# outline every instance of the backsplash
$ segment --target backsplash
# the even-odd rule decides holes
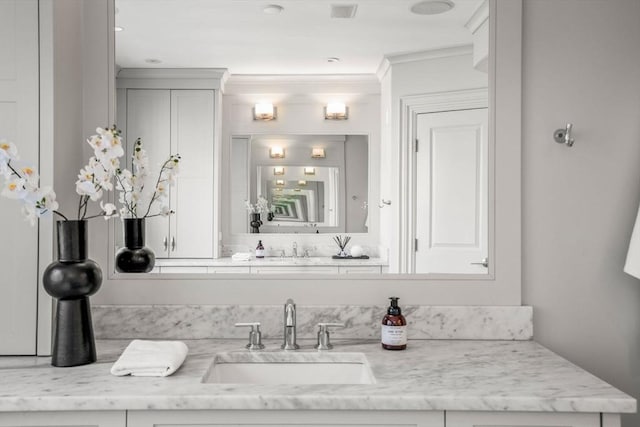
[[[99,305],[92,308],[95,336],[99,339],[196,339],[219,338],[247,338],[248,332],[246,328],[237,328],[233,325],[238,322],[260,322],[264,338],[283,338],[283,305]],[[402,306],[403,314],[407,318],[409,339],[473,339],[530,340],[533,336],[533,311],[531,306],[414,306]],[[333,328],[332,337],[336,339],[379,339],[381,319],[386,312],[387,306],[307,306],[297,305],[297,334],[300,339],[316,338],[318,322],[336,322],[345,324],[345,328]]]

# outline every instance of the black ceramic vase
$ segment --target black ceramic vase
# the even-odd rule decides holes
[[[251,233],[260,233],[259,227],[263,224],[261,220],[261,214],[259,213],[251,213],[250,216],[251,220],[250,223],[251,229]]]
[[[124,240],[125,246],[117,251],[116,258],[116,269],[119,272],[136,273],[144,273],[149,272],[154,268],[155,262],[155,255],[153,251],[145,246],[145,218],[123,218],[124,234]]]
[[[54,262],[47,267],[43,275],[43,284],[47,293],[58,300],[57,306],[51,365],[61,367],[68,367],[89,364],[96,361],[96,354],[90,307],[89,296],[98,291],[102,282],[102,273],[98,264],[87,258],[87,220],[70,220],[57,222],[57,237],[58,261]]]

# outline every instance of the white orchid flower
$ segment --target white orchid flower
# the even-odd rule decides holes
[[[100,206],[102,210],[104,219],[107,220],[116,215],[117,209],[115,205],[111,203],[105,203],[101,200],[100,205]]]
[[[13,177],[7,181],[5,187],[2,191],[1,195],[11,199],[24,199],[28,193],[25,187],[25,183],[26,181],[22,178]]]

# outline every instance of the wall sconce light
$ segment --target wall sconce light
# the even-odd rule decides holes
[[[276,185],[279,186],[283,186],[285,185],[285,181],[281,179],[277,179],[279,180],[276,180]]]
[[[284,158],[285,156],[284,148],[276,146],[270,148],[270,157],[273,158]]]
[[[314,158],[325,158],[325,152],[324,148],[320,148],[314,147],[313,149],[312,147],[312,152],[311,157]]]
[[[348,108],[345,104],[341,103],[328,103],[324,108],[324,115],[326,120],[348,120]]]
[[[299,186],[305,186],[307,185],[307,181],[305,180],[299,180],[298,183]]]
[[[307,175],[315,175],[315,168],[313,167],[304,167],[304,174]]]
[[[274,175],[283,175],[285,174],[285,170],[284,167],[280,166],[276,167],[274,167]]]
[[[257,103],[253,108],[253,120],[259,120],[266,121],[275,120],[277,117],[277,108],[270,103]]]

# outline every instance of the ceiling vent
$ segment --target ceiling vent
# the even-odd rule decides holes
[[[356,12],[357,8],[357,5],[331,5],[331,18],[351,19],[355,17]]]

